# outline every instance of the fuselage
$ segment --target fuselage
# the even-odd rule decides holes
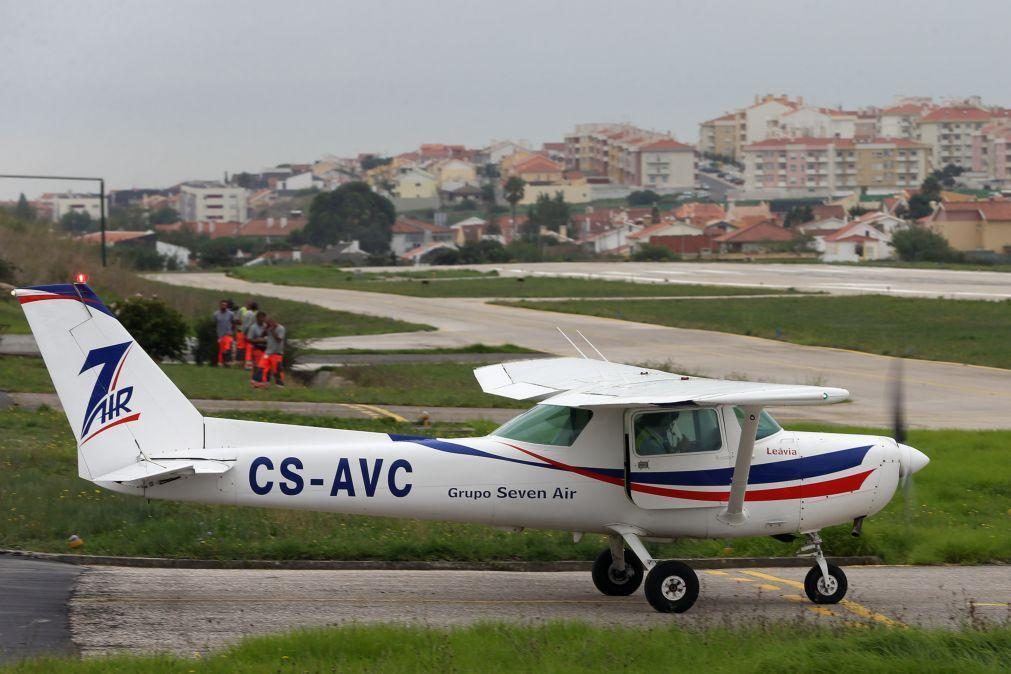
[[[480,523],[504,527],[526,527],[607,534],[614,525],[631,526],[654,538],[753,536],[812,531],[877,513],[891,500],[900,478],[901,447],[890,438],[863,435],[792,432],[773,427],[755,443],[742,524],[727,524],[717,517],[726,505],[740,431],[732,406],[714,407],[720,430],[710,450],[668,455],[646,454],[633,437],[633,420],[642,409],[597,407],[570,445],[544,444],[514,439],[525,434],[505,427],[502,435],[449,440],[307,428],[289,434],[291,444],[276,440],[286,427],[246,422],[242,432],[228,431],[237,446],[204,450],[203,456],[236,462],[222,475],[184,477],[141,489],[108,483],[107,487],[152,498]]]

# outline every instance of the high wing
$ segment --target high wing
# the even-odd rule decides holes
[[[848,391],[840,388],[748,382],[691,377],[646,368],[589,359],[571,358],[553,358],[536,360],[517,361],[482,367],[474,372],[484,392],[514,399],[543,401],[566,406],[622,406],[642,404],[664,405],[677,404],[763,406],[828,404],[842,402],[849,397]]]

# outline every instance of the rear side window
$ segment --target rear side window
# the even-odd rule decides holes
[[[591,410],[553,405],[538,405],[508,422],[496,430],[493,435],[513,440],[547,445],[564,446],[571,446],[593,416]]]

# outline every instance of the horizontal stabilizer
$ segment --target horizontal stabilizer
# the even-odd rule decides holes
[[[192,475],[222,474],[229,470],[236,461],[233,460],[183,459],[155,459],[153,460],[141,460],[127,466],[102,475],[94,479],[95,482],[113,482],[139,486],[147,482],[164,480],[170,478]]]

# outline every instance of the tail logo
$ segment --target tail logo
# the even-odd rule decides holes
[[[140,419],[140,413],[132,411],[129,406],[134,390],[133,386],[118,387],[119,377],[133,341],[90,350],[78,375],[97,367],[101,367],[87,406],[81,433],[81,445],[109,428]]]

